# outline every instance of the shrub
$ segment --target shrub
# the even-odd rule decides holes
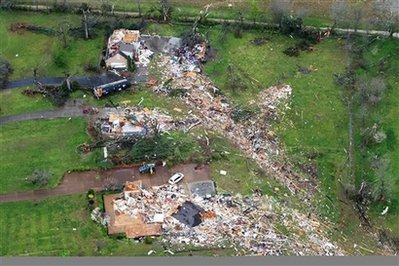
[[[148,236],[144,238],[144,239],[145,244],[149,244],[147,245],[153,244],[154,240],[152,237],[148,237]]]
[[[128,57],[127,59],[128,63],[128,71],[133,72],[136,70],[136,65],[134,61],[133,62],[132,58]]]
[[[292,47],[289,47],[285,50],[282,52],[285,54],[292,57],[295,56],[295,57],[299,56],[300,52],[298,48],[294,46],[290,46]]]
[[[0,60],[0,89],[5,89],[8,82],[9,75],[13,72],[13,69],[11,65],[6,59],[2,58]]]
[[[95,196],[95,191],[93,189],[89,189],[87,193],[87,196],[88,200],[93,200]]]
[[[133,162],[143,161],[151,159],[158,159],[162,160],[167,158],[173,154],[174,150],[173,143],[164,135],[158,135],[151,139],[142,139],[135,143],[130,153],[130,157]]]
[[[36,185],[40,187],[43,187],[47,185],[49,181],[50,177],[50,173],[46,171],[35,170],[32,175],[27,178],[27,182],[28,181],[34,185]]]
[[[303,27],[303,22],[301,18],[293,18],[286,16],[284,16],[281,21],[281,32],[285,34],[298,34],[298,36],[301,32]]]
[[[65,68],[67,64],[66,57],[63,52],[62,50],[57,52],[53,55],[53,61],[56,66],[60,68]]]

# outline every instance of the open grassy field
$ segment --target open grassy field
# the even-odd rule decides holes
[[[235,38],[230,32],[223,41],[218,40],[221,26],[201,28],[203,32],[209,31],[212,46],[216,49],[216,58],[205,65],[205,72],[235,103],[247,105],[256,98],[259,91],[279,83],[289,83],[293,89],[290,109],[285,111],[281,121],[273,125],[290,158],[298,169],[303,165],[312,163],[318,167],[317,177],[322,193],[315,195],[315,211],[338,223],[340,229],[350,240],[345,243],[350,247],[358,240],[367,243],[357,225],[356,216],[349,207],[342,207],[338,200],[343,196],[339,188],[338,178],[347,174],[348,120],[348,110],[342,99],[341,88],[334,83],[334,74],[343,72],[347,63],[347,55],[344,50],[344,41],[335,38],[327,39],[316,45],[313,52],[302,52],[299,57],[288,57],[282,51],[299,40],[271,32],[246,31],[241,38]],[[55,198],[39,204],[25,202],[1,204],[0,224],[14,223],[3,239],[10,239],[16,235],[14,244],[1,244],[1,254],[62,255],[144,255],[148,250],[157,248],[134,244],[123,240],[119,242],[106,238],[104,231],[92,225],[84,209],[85,201],[82,195],[69,198]],[[53,172],[53,178],[48,186],[54,186],[65,170],[96,167],[95,155],[82,159],[76,152],[77,145],[88,140],[85,131],[86,122],[82,119],[58,119],[48,121],[24,122],[2,126],[0,130],[1,161],[0,184],[0,193],[27,190],[34,188],[23,180],[37,168]],[[281,197],[286,191],[264,173],[250,160],[245,159],[240,152],[220,136],[213,136],[212,149],[219,151],[228,151],[227,156],[218,156],[211,161],[212,175],[221,191],[248,193],[255,188],[260,188],[266,193]],[[387,73],[390,86],[379,108],[371,113],[373,120],[383,116],[383,129],[392,131],[394,137],[370,152],[388,155],[391,159],[388,173],[396,178],[399,171],[399,152],[396,141],[399,135],[398,111],[399,65],[394,56],[399,46],[397,41],[377,41],[366,54],[367,59],[374,63],[389,55],[392,72]],[[160,107],[177,116],[186,114],[186,108],[178,99],[156,96],[148,88],[134,89],[110,96],[112,102],[123,105],[124,100],[133,105],[141,101],[148,108]],[[2,115],[53,108],[42,98],[28,98],[20,94],[20,90],[0,92]],[[250,76],[253,84],[247,90],[234,93],[227,85],[227,68],[230,63]],[[77,51],[68,62],[68,66],[77,73],[83,73],[79,52],[89,50],[93,61],[101,49],[101,39],[95,42],[78,40]],[[1,53],[5,51],[17,70],[12,78],[31,76],[31,69],[36,61],[28,61],[25,66],[15,55],[16,51],[8,47],[0,49]],[[27,40],[34,39],[40,43],[43,38],[49,43],[56,42],[57,38],[27,33],[20,35],[11,35],[2,24],[0,30],[0,36],[9,36],[9,42],[18,45],[21,40],[25,40],[24,48],[28,45]],[[24,13],[12,12],[16,15],[4,14],[8,24],[19,20],[46,25],[46,21],[53,19],[52,15],[42,15],[28,16]],[[371,211],[379,225],[387,225],[393,229],[397,228],[397,214],[390,212],[384,218],[379,215],[383,206],[372,206]],[[165,35],[178,35],[185,30],[186,26],[150,24],[147,31]],[[53,66],[52,57],[48,57],[47,66],[40,74],[47,75],[61,75],[63,70]],[[13,219],[25,219],[28,214],[33,216],[32,226],[25,225],[20,234]],[[96,100],[88,93],[85,99],[91,104],[102,107],[109,103],[108,99]],[[255,38],[267,36],[271,39],[261,46],[254,46],[249,42]],[[395,182],[393,207],[398,205],[399,181]],[[194,139],[203,132],[193,130],[188,138]],[[83,92],[79,91],[72,94],[72,98],[83,99]],[[302,74],[298,67],[305,67],[313,70],[308,74]],[[96,251],[97,240],[105,244],[101,251]],[[38,59],[41,52],[34,49],[32,54]],[[374,67],[364,75],[375,76]],[[219,170],[226,170],[228,174],[224,176],[220,175]],[[174,107],[182,109],[182,113],[172,111]],[[308,160],[310,154],[317,155],[314,159]],[[70,17],[58,15],[57,20]],[[56,220],[55,225],[48,223],[52,219]],[[280,188],[278,194],[274,190],[275,186]],[[54,46],[53,54],[60,50]],[[86,245],[81,249],[80,242]],[[74,226],[78,231],[71,231]],[[19,67],[26,68],[22,72]]]
[[[194,1],[182,0],[171,0],[170,2],[173,9],[173,17],[180,17],[197,16],[205,5],[211,4],[210,12],[208,17],[212,18],[231,19],[238,19],[241,11],[244,18],[248,20],[264,21],[269,22],[272,20],[271,11],[271,0],[198,0]],[[282,4],[279,6],[287,6],[287,14],[305,17],[305,22],[307,25],[320,26],[327,26],[332,24],[331,15],[334,0],[293,0],[289,1],[281,1],[289,4]],[[361,23],[365,27],[367,26],[365,22],[368,17],[375,16],[375,8],[371,1],[347,0],[348,8],[361,6],[363,9],[363,21]],[[136,1],[124,0],[109,0],[108,3],[114,6],[114,11],[133,12],[138,12],[138,6]],[[70,0],[66,2],[71,6],[78,7],[83,2],[87,3],[94,8],[101,9],[102,1],[92,0],[83,1],[79,0]],[[48,0],[16,0],[16,3],[21,4],[41,5],[52,6],[55,1]],[[155,0],[149,0],[145,1],[141,1],[141,8],[143,15],[154,7],[157,8],[159,1]],[[56,1],[59,5],[62,1]]]
[[[52,175],[47,187],[52,187],[56,185],[66,170],[72,170],[87,169],[96,167],[95,155],[80,156],[76,150],[76,146],[88,140],[86,132],[86,120],[82,118],[73,118],[71,121],[65,118],[51,120],[27,121],[8,124],[0,127],[1,166],[0,171],[0,193],[31,190],[34,189],[33,185],[27,182],[25,178],[32,174],[35,169],[49,171]]]
[[[55,197],[38,202],[28,202],[6,203],[0,204],[0,224],[8,227],[2,227],[0,242],[0,256],[7,256],[147,256],[148,251],[153,250],[157,251],[151,256],[168,256],[159,240],[150,245],[123,238],[119,239],[108,237],[105,228],[93,222],[90,218],[90,213],[87,207],[87,200],[85,195]],[[201,256],[230,255],[235,252],[230,249],[210,250],[193,249],[187,246],[185,251],[175,251],[175,256],[181,256],[196,255]]]
[[[125,255],[145,255],[150,249],[154,249],[155,247],[143,244],[138,244],[125,240],[119,240],[111,239],[107,236],[105,228],[94,223],[90,218],[90,213],[87,208],[87,201],[85,195],[75,195],[71,196],[56,197],[37,202],[21,202],[0,204],[0,224],[2,225],[0,245],[0,254],[10,256],[64,256]]]
[[[387,137],[385,141],[380,144],[371,145],[367,147],[367,153],[363,159],[360,149],[356,149],[356,163],[358,164],[356,176],[356,180],[358,184],[365,180],[372,183],[381,178],[371,166],[372,159],[385,157],[388,161],[387,169],[383,173],[386,179],[390,180],[390,199],[384,200],[378,204],[373,204],[370,209],[371,214],[375,220],[376,224],[382,224],[386,225],[394,236],[399,237],[397,221],[399,220],[399,151],[398,143],[399,133],[399,90],[399,61],[396,59],[399,52],[399,41],[394,39],[382,40],[375,42],[368,46],[365,55],[365,59],[370,68],[366,71],[359,71],[359,76],[366,79],[369,82],[376,77],[384,78],[387,86],[381,101],[375,106],[370,108],[365,119],[366,126],[370,127],[375,124],[379,124]],[[360,113],[361,111],[359,105],[354,109],[357,115],[355,122],[357,129],[355,136],[356,143],[360,146],[361,140],[361,134],[360,130],[361,124]],[[389,206],[389,212],[387,217],[379,215],[386,206]],[[385,69],[381,69],[382,65],[382,60],[384,61]]]
[[[290,157],[297,161],[302,163],[307,161],[306,154],[310,152],[318,152],[319,156],[316,160],[320,172],[319,179],[324,192],[334,198],[336,194],[337,171],[345,161],[346,157],[345,150],[348,141],[347,130],[347,110],[341,99],[341,90],[334,82],[334,73],[342,72],[346,64],[346,56],[340,41],[336,39],[328,39],[315,46],[316,50],[310,53],[304,52],[298,57],[288,57],[282,51],[297,41],[279,34],[254,32],[246,32],[241,39],[237,39],[230,35],[221,43],[217,38],[217,30],[212,37],[213,42],[217,50],[217,60],[208,63],[205,67],[206,72],[226,94],[232,98],[235,103],[247,105],[254,99],[259,91],[280,83],[289,83],[293,89],[293,93],[290,110],[288,110],[280,123],[275,125],[278,133]],[[241,92],[234,93],[227,85],[227,67],[230,63],[246,72],[247,76],[253,79],[253,85]],[[261,46],[254,46],[249,42],[255,38],[267,36],[271,39]],[[298,71],[298,67],[304,67],[314,70],[307,74],[303,74]],[[337,212],[328,211],[332,217],[337,218]],[[323,203],[322,209],[326,210]]]
[[[58,36],[35,33],[26,31],[14,32],[10,31],[10,26],[14,23],[25,23],[32,24],[48,28],[57,29],[61,23],[68,23],[73,27],[79,25],[80,19],[78,15],[64,14],[61,16],[58,14],[49,14],[31,15],[31,13],[22,12],[0,11],[0,17],[1,21],[0,26],[0,55],[10,61],[13,67],[14,71],[10,77],[10,80],[33,76],[33,68],[38,67],[38,76],[63,76],[65,71],[75,75],[84,73],[84,67],[87,63],[97,65],[103,44],[101,35],[94,39],[87,40],[68,38],[69,47],[64,49]],[[64,66],[55,63],[54,58],[58,56],[63,61]]]
[[[26,88],[19,88],[17,89],[8,90],[0,92],[0,116],[14,115],[17,114],[28,112],[40,111],[45,110],[50,110],[54,108],[50,101],[43,97],[38,95],[34,97],[29,97],[22,94],[22,91]]]

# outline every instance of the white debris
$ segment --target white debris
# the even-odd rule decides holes
[[[104,157],[105,159],[108,158],[108,154],[107,147],[103,147]]]
[[[384,210],[382,211],[381,215],[384,215],[388,212],[389,206],[386,206]]]
[[[224,170],[220,170],[220,175],[224,175],[223,176],[227,175],[227,171]]]
[[[150,255],[154,253],[155,255],[156,251],[155,250],[151,250],[146,254],[149,255]]]

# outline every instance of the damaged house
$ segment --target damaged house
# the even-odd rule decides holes
[[[146,108],[134,107],[129,107],[125,108],[104,108],[98,116],[96,123],[97,129],[104,135],[113,138],[117,137],[132,136],[143,137],[152,135],[156,127],[158,131],[163,132],[171,130],[175,128],[175,121],[169,116],[156,109],[150,110]]]
[[[102,117],[99,118],[97,122],[99,126],[101,134],[111,137],[128,136],[147,136],[148,129],[144,121],[138,121],[137,117],[131,116],[127,116],[122,112],[117,112],[116,110],[111,112],[105,112]]]
[[[134,59],[136,53],[140,46],[139,40],[140,34],[138,30],[116,29],[109,38],[107,48],[106,58],[105,63],[108,68],[117,69],[126,69],[128,66],[128,58]]]

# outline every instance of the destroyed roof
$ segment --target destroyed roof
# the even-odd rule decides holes
[[[133,43],[138,42],[140,35],[139,31],[137,30],[117,29],[116,28],[110,37],[110,44],[114,44],[119,42],[122,41],[126,43]]]
[[[121,122],[121,121],[125,122],[127,121],[126,117],[116,113],[111,113],[109,116],[109,120],[108,118],[109,122],[111,122],[112,123],[117,121]]]
[[[126,237],[129,238],[137,238],[149,236],[157,236],[161,235],[161,225],[159,224],[146,224],[142,223],[144,224],[137,224],[129,226],[126,227]]]
[[[142,185],[142,183],[140,179],[139,181],[129,182],[131,181],[126,181],[124,188],[124,191],[127,192],[139,192]]]
[[[140,35],[140,34],[138,30],[125,30],[124,33],[123,41],[126,43],[133,43],[138,42]]]
[[[205,211],[202,208],[189,201],[185,201],[182,206],[179,207],[178,212],[172,215],[175,218],[181,222],[191,227],[198,226],[201,222],[201,218],[200,213]]]
[[[135,50],[135,46],[131,44],[128,44],[121,42],[119,48],[120,52],[121,52],[125,54],[126,53],[133,53]]]

